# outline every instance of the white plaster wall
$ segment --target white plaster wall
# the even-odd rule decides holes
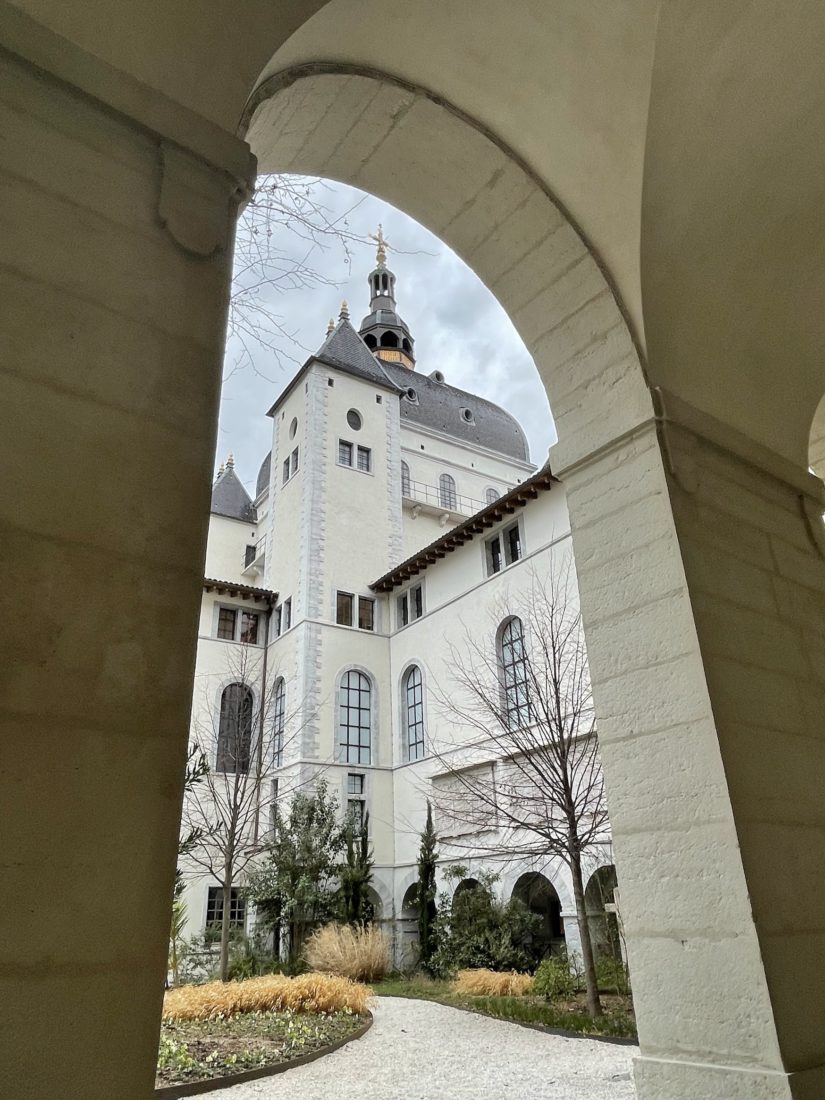
[[[256,582],[242,576],[245,550],[247,545],[256,543],[260,526],[214,514],[210,514],[204,575],[209,578],[231,581],[248,584]]]

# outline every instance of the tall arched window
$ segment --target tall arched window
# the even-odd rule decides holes
[[[493,487],[488,487],[485,492],[485,498],[488,505],[497,501],[500,496],[499,492]]]
[[[403,496],[409,496],[411,487],[410,470],[408,465],[405,461],[401,461],[401,488]]]
[[[455,481],[451,475],[444,473],[439,477],[439,498],[441,507],[448,509],[454,510],[457,504],[456,489],[456,485]]]
[[[285,683],[282,677],[276,681],[273,700],[273,765],[281,768],[283,761],[283,746],[285,722]]]
[[[422,759],[425,754],[423,699],[423,683],[420,668],[414,664],[405,674],[402,683],[404,730],[406,756],[408,760]]]
[[[249,771],[251,750],[253,714],[253,696],[250,687],[240,683],[232,683],[225,688],[221,698],[216,765],[216,771],[227,773],[245,773]]]
[[[364,674],[355,670],[349,670],[342,675],[339,689],[338,752],[339,758],[347,763],[366,765],[371,764],[371,686],[369,678]]]
[[[508,726],[514,729],[528,724],[531,719],[530,711],[528,667],[524,641],[523,624],[519,618],[514,617],[506,621],[501,632],[500,643],[500,656],[504,702],[504,708]]]

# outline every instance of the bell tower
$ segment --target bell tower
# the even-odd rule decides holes
[[[376,357],[383,361],[400,364],[414,371],[415,367],[414,342],[407,325],[398,314],[395,299],[395,274],[388,269],[386,261],[389,243],[384,237],[380,223],[377,234],[371,235],[377,243],[376,266],[368,278],[370,290],[370,313],[363,319],[358,333]]]

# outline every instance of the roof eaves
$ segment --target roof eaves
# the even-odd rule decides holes
[[[547,465],[540,471],[433,542],[395,567],[370,585],[370,589],[379,593],[389,592],[421,572],[436,561],[472,539],[481,532],[492,527],[542,492],[551,489],[553,485],[559,483]]]
[[[219,595],[239,596],[244,599],[253,599],[272,606],[277,602],[278,596],[277,592],[240,583],[209,578],[204,578],[203,587],[206,592],[214,591]]]

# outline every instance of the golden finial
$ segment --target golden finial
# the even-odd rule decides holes
[[[349,311],[348,306],[346,300],[343,300],[341,306],[339,314],[339,319],[343,321],[344,320],[349,320]]]
[[[230,452],[226,460],[226,469],[234,469],[234,453]]]
[[[327,336],[332,334],[335,328],[335,324],[334,319],[330,318],[328,323],[326,332]]]
[[[377,246],[376,261],[379,266],[386,264],[387,255],[386,250],[389,246],[389,242],[384,238],[382,224],[379,222],[377,234],[369,234],[370,238],[377,242]]]

